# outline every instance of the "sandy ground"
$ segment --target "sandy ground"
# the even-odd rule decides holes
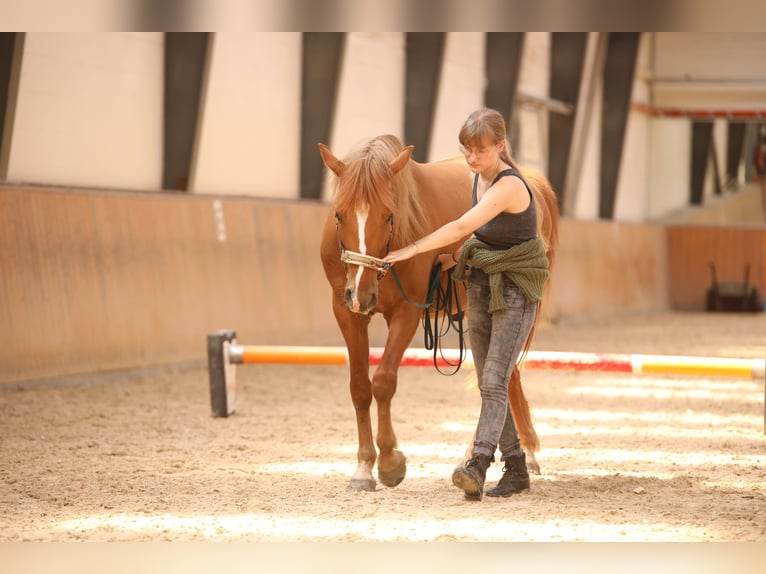
[[[355,466],[356,432],[345,367],[241,366],[238,373],[236,414],[228,418],[212,418],[206,367],[188,366],[46,384],[13,385],[0,392],[0,541],[613,541],[766,541],[766,448],[763,380],[525,371],[523,379],[543,447],[538,456],[543,474],[533,477],[531,491],[507,499],[466,502],[449,478],[471,435],[480,402],[466,372],[448,378],[429,368],[402,368],[393,413],[400,446],[408,458],[408,475],[399,486],[365,494],[345,492]],[[541,326],[535,346],[539,350],[673,354],[766,358],[766,315],[672,313],[574,324]],[[494,464],[487,476],[490,485],[500,477],[501,464]]]

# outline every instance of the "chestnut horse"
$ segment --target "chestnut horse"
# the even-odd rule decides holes
[[[379,479],[385,486],[396,486],[405,478],[406,458],[398,448],[391,415],[391,402],[397,387],[397,374],[402,357],[418,329],[423,309],[406,301],[426,300],[430,274],[438,253],[458,249],[466,238],[441,249],[419,254],[411,259],[395,264],[401,288],[381,265],[380,259],[390,251],[408,244],[461,215],[471,207],[472,176],[463,157],[421,164],[411,159],[413,146],[404,147],[396,136],[383,135],[361,142],[343,159],[338,159],[325,144],[318,144],[323,162],[336,176],[332,206],[324,225],[320,249],[321,260],[332,292],[332,309],[348,350],[351,398],[355,409],[358,435],[357,467],[347,489],[354,491],[374,491],[376,486],[373,469],[377,461]],[[543,176],[525,172],[525,177],[533,190],[538,210],[541,235],[548,242],[551,262],[557,235],[558,210],[554,192]],[[521,442],[534,464],[534,453],[539,445],[516,367],[509,383],[509,395]],[[370,372],[368,324],[375,313],[382,313],[388,328],[384,352],[371,381]],[[370,407],[374,397],[377,404],[377,435],[373,438]]]

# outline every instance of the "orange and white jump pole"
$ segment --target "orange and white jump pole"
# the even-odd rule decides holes
[[[523,364],[526,369],[544,370],[612,372],[639,375],[671,375],[746,378],[766,381],[766,361],[759,359],[637,354],[621,354],[537,351],[528,352]],[[227,416],[233,412],[235,366],[239,364],[344,365],[348,365],[348,353],[346,347],[336,347],[260,345],[237,345],[235,331],[220,331],[208,335],[208,352],[213,410],[215,416]],[[407,348],[399,366],[414,367],[434,367],[434,351],[418,348]],[[437,353],[437,366],[447,368],[458,364],[460,357],[459,351],[446,349]],[[372,347],[369,356],[371,365],[377,365],[381,360],[384,348]],[[473,365],[472,353],[468,350],[464,352],[463,365]],[[764,432],[766,435],[766,383],[764,389]]]

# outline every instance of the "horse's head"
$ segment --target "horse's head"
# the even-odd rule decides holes
[[[325,144],[318,144],[324,164],[336,175],[336,188],[333,205],[340,254],[346,270],[345,302],[352,311],[362,314],[371,314],[378,303],[378,283],[386,269],[380,261],[390,250],[397,226],[397,214],[399,206],[395,191],[397,175],[407,166],[413,147],[395,147],[396,138],[391,135],[371,140],[355,150],[344,160],[338,159]]]

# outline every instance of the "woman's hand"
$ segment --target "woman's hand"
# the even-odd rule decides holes
[[[416,243],[413,243],[402,248],[391,252],[383,258],[385,262],[393,264],[397,262],[406,260],[411,258],[416,255],[418,251]]]

